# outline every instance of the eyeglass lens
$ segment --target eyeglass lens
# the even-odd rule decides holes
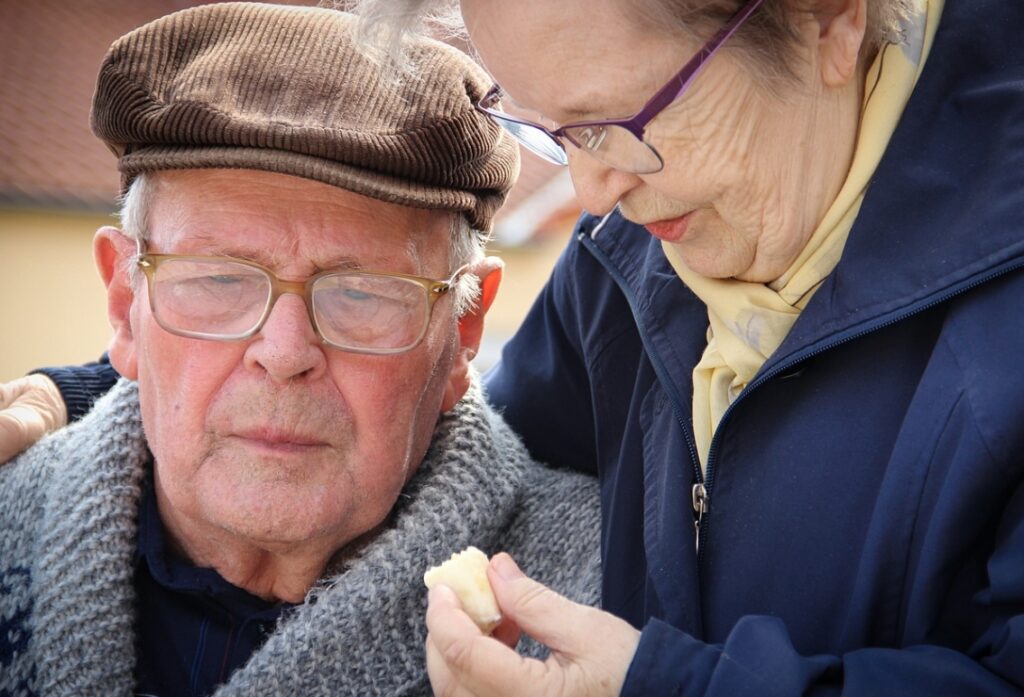
[[[663,161],[657,152],[652,147],[625,128],[609,124],[565,128],[563,134],[567,140],[596,159],[613,168],[638,174],[645,174],[660,171],[663,166]]]
[[[228,261],[189,259],[166,259],[156,269],[153,279],[153,305],[157,320],[166,330],[202,338],[225,339],[243,338],[257,329],[268,312],[274,284],[267,274],[256,268]],[[326,342],[340,348],[379,350],[392,350],[410,347],[419,341],[428,320],[429,310],[426,287],[410,279],[353,272],[324,275],[315,281],[311,290],[314,320],[318,331]]]
[[[548,161],[563,166],[568,163],[566,154],[560,143],[548,133],[531,124],[524,123],[514,119],[504,117],[498,112],[488,112],[491,118],[506,130],[521,144],[535,154]]]
[[[158,320],[169,329],[196,334],[222,336],[226,338],[244,335],[260,322],[270,297],[271,281],[258,270],[244,265],[210,261],[181,259],[164,261],[157,267],[153,281],[154,303]]]
[[[320,332],[329,342],[342,347],[377,349],[394,349],[410,346],[418,341],[427,321],[426,288],[415,282],[404,278],[355,274],[323,276],[313,285],[313,300],[314,312]]]
[[[663,161],[657,152],[648,144],[623,127],[605,124],[567,128],[562,134],[572,144],[610,167],[639,174],[653,173],[662,170]],[[489,115],[512,135],[522,145],[544,159],[558,165],[565,165],[569,162],[566,153],[560,143],[548,133],[532,124],[505,117],[498,112],[488,111]]]

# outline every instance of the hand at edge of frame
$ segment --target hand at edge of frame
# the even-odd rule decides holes
[[[31,374],[0,385],[0,463],[4,463],[32,445],[45,435],[67,424],[67,409],[60,391],[52,380],[43,374]]]
[[[497,697],[517,695],[535,695],[539,697],[613,697],[619,695],[628,669],[639,642],[640,633],[626,622],[604,611],[572,602],[526,576],[508,554],[498,554],[489,562],[488,577],[504,618],[493,637],[484,635],[463,611],[455,594],[447,587],[439,586],[430,591],[427,615],[428,638],[426,642],[427,664],[431,685],[437,697]],[[520,656],[513,650],[521,630],[552,650],[546,661]]]

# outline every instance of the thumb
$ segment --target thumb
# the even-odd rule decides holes
[[[576,655],[580,647],[579,629],[587,625],[589,616],[593,609],[573,602],[525,575],[507,553],[500,553],[491,560],[488,570],[488,577],[503,616],[513,622],[524,632],[553,651],[572,656]]]

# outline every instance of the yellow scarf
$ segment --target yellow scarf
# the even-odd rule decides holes
[[[688,269],[672,244],[663,244],[665,255],[681,279],[709,308],[708,345],[693,372],[693,427],[701,468],[705,468],[713,435],[724,413],[784,339],[818,287],[837,264],[863,199],[864,191],[879,162],[919,76],[936,31],[944,0],[926,0],[926,6],[907,22],[905,44],[883,46],[868,72],[858,139],[848,176],[838,195],[795,262],[780,278],[768,285],[737,280],[704,278]]]

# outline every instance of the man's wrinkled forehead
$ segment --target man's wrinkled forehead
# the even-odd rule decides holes
[[[149,228],[152,249],[166,252],[231,256],[252,260],[272,268],[303,259],[312,274],[327,269],[395,270],[422,273],[436,257],[439,245],[445,253],[455,214],[445,211],[409,208],[381,201],[323,183],[292,176],[254,170],[175,170],[147,173],[147,185],[151,179]]]

